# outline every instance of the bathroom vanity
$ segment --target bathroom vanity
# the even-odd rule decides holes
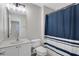
[[[7,40],[0,43],[0,56],[31,56],[31,45],[29,40],[27,39],[23,40],[25,41],[17,41]]]

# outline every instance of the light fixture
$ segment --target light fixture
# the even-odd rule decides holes
[[[12,11],[18,13],[16,12],[21,13],[26,13],[26,11],[25,6],[17,3],[15,4],[7,4],[7,7],[9,11]]]

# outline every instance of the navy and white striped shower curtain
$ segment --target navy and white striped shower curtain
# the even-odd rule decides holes
[[[53,12],[49,14],[46,16],[45,27],[45,35],[53,36],[58,37],[70,39],[77,40],[79,40],[79,4],[75,5],[74,5],[67,7],[69,8],[58,10],[60,11]]]
[[[67,8],[59,10],[55,12],[53,12],[51,13],[46,16],[45,27],[45,32],[46,38],[45,38],[47,41],[46,40],[45,45],[48,49],[52,50],[51,53],[53,50],[53,54],[56,55],[67,56],[65,55],[75,56],[79,56],[79,4],[75,5],[72,5],[67,7]]]

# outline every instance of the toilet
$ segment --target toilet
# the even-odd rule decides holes
[[[32,40],[32,47],[34,48],[33,52],[36,52],[37,56],[46,56],[47,54],[47,49],[42,46],[41,39],[36,39]]]

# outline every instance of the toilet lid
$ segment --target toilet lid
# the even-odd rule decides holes
[[[37,47],[36,50],[37,52],[46,53],[47,51],[47,49],[41,46],[39,47]]]

